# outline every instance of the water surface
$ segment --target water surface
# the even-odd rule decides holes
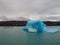
[[[0,45],[60,45],[60,32],[56,32],[54,33],[50,32],[46,32],[34,33],[27,32],[23,30],[22,31],[22,27],[0,27]],[[48,29],[53,29],[51,28],[55,29],[60,30],[60,26],[51,26],[53,27],[48,27]]]

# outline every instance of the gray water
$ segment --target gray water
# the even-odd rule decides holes
[[[0,27],[0,45],[60,45],[60,32],[54,32],[56,33],[49,32],[45,32],[35,33],[37,32],[33,33],[27,32],[23,30],[22,31],[22,27]],[[54,28],[55,29],[60,30],[60,26],[50,26],[52,27],[48,27],[48,29]]]

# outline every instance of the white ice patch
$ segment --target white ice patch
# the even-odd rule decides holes
[[[37,32],[37,30],[35,29],[29,28],[29,30],[27,31],[32,32]]]

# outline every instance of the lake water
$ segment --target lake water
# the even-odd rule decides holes
[[[34,33],[27,32],[23,30],[22,31],[22,27],[0,27],[0,45],[60,45],[60,32],[56,32],[54,33],[50,32],[46,32]],[[52,28],[55,29],[60,30],[60,26],[52,26],[50,27],[47,28],[50,29]]]

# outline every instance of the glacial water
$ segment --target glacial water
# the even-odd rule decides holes
[[[52,30],[56,29],[54,30],[59,30],[59,31],[57,32],[51,33],[53,32],[46,32],[44,31],[45,32],[35,33],[37,32],[33,33],[32,33],[22,30],[22,27],[0,27],[0,45],[60,45],[60,31],[59,33],[60,30],[60,27],[60,26],[49,26],[47,27],[49,31],[51,28]]]

